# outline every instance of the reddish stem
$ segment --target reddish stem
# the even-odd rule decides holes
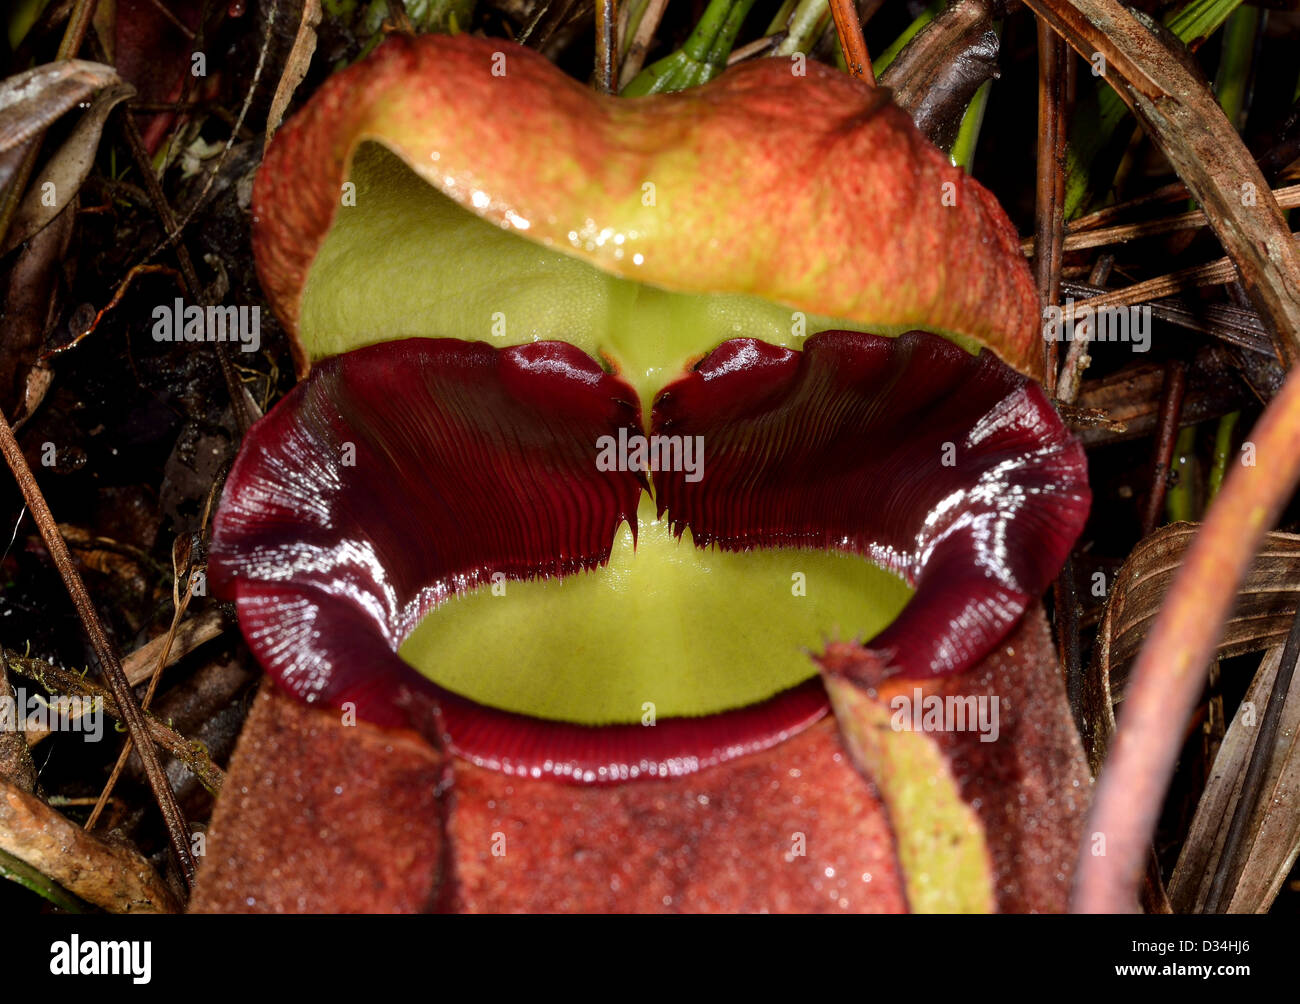
[[[866,47],[855,3],[851,0],[829,0],[829,4],[850,74],[873,86],[877,83],[868,51]]]

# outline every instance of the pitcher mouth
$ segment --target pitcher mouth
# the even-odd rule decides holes
[[[827,701],[811,651],[837,634],[863,633],[872,657],[861,681],[959,673],[989,653],[1051,579],[1081,527],[1089,503],[1083,454],[1037,386],[986,353],[975,357],[937,336],[914,332],[894,339],[854,332],[822,332],[797,351],[746,338],[726,341],[658,394],[645,431],[634,390],[571,344],[545,341],[503,349],[444,337],[389,342],[325,360],[252,431],[231,473],[214,527],[210,566],[214,590],[235,601],[244,635],[264,666],[290,693],[384,725],[420,728],[467,760],[512,774],[593,783],[680,776],[777,744],[826,715]],[[699,438],[707,453],[702,467],[654,472],[655,538],[648,536],[647,471],[598,462],[602,443],[646,434]],[[888,595],[854,624],[855,580],[835,581],[836,569],[874,566],[916,590]],[[803,555],[810,571],[785,575],[780,602],[756,593],[754,568],[775,556]],[[436,627],[427,665],[413,667],[410,643],[427,624]],[[575,658],[594,670],[585,678],[572,675]],[[441,658],[458,672],[436,671]]]

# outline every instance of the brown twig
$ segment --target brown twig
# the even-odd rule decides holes
[[[1059,303],[1064,225],[1065,168],[1067,124],[1066,77],[1067,49],[1061,40],[1041,18],[1038,23],[1038,131],[1035,222],[1037,247],[1044,250],[1035,257],[1035,273],[1041,311]],[[1059,344],[1055,339],[1044,339],[1045,383],[1049,394],[1055,394],[1057,381]]]
[[[190,852],[188,827],[159,760],[157,752],[146,731],[147,726],[123,671],[116,652],[105,631],[89,594],[72,560],[47,504],[6,419],[0,415],[0,450],[13,473],[48,551],[69,593],[111,692],[121,712],[129,733],[137,744],[150,788],[162,814],[172,850],[187,885],[193,884],[195,865]]]
[[[1099,296],[1077,301],[1068,308],[1062,309],[1063,323],[1073,321],[1076,312],[1086,307],[1094,311],[1105,307],[1131,306],[1163,298],[1187,290],[1236,282],[1240,277],[1236,266],[1231,258],[1225,257],[1201,265],[1193,266],[1124,287]]]
[[[1150,308],[1152,317],[1185,329],[1201,333],[1271,359],[1275,358],[1274,344],[1259,316],[1250,306],[1245,309],[1225,304],[1193,304],[1177,298],[1163,298],[1144,305]],[[1061,289],[1067,298],[1085,299],[1104,296],[1107,291],[1092,284],[1063,280]],[[1091,335],[1091,320],[1076,326],[1076,333],[1081,327]]]
[[[1084,673],[1082,651],[1081,617],[1075,560],[1072,553],[1067,558],[1054,585],[1054,600],[1059,639],[1060,658],[1065,671],[1068,698],[1072,713],[1082,733],[1084,726]],[[1070,405],[1076,400],[1082,375],[1088,364],[1087,346],[1090,340],[1092,321],[1075,327],[1063,364],[1057,392],[1058,401]],[[1091,285],[1104,285],[1113,264],[1113,256],[1102,255],[1095,264],[1089,277]]]
[[[96,313],[91,322],[83,329],[75,334],[69,342],[55,347],[41,354],[40,359],[46,361],[73,348],[96,330],[105,314],[116,308],[136,277],[142,274],[158,273],[171,275],[179,279],[181,275],[175,270],[168,266],[157,264],[141,264],[132,267],[117,288],[108,303]]]
[[[191,42],[195,40],[195,32],[188,27],[159,0],[149,0],[150,4],[167,20]]]
[[[146,710],[150,707],[163,671],[166,666],[172,645],[192,595],[192,583],[188,580],[188,560],[175,574],[173,581],[174,612],[170,626],[151,673],[145,695],[141,701],[141,709]],[[129,737],[122,748],[96,803],[83,826],[87,830],[94,829],[132,752],[133,744]],[[181,575],[186,579],[183,592],[178,588]]]
[[[1063,250],[1067,252],[1121,243],[1132,240],[1187,230],[1201,229],[1211,225],[1204,211],[1200,209],[1158,219],[1093,228],[1081,226],[1077,222],[1069,227],[1063,243]],[[1289,209],[1300,207],[1300,185],[1293,185],[1273,190],[1273,194],[1280,208]],[[1021,245],[1023,253],[1032,254],[1036,243],[1034,238],[1026,238]]]
[[[1083,666],[1080,622],[1081,614],[1078,594],[1076,568],[1074,557],[1071,553],[1066,559],[1054,584],[1053,593],[1058,640],[1058,654],[1065,673],[1068,700],[1075,721],[1082,732],[1083,706]]]
[[[1152,191],[1105,206],[1086,214],[1072,219],[1068,229],[1072,234],[1096,229],[1121,219],[1134,210],[1153,205],[1180,202],[1186,200],[1189,196],[1188,187],[1179,180],[1162,186]]]
[[[616,94],[619,86],[619,53],[618,34],[619,14],[617,0],[597,0],[595,7],[596,31],[596,86],[601,93]]]
[[[786,38],[786,32],[782,31],[762,37],[742,46],[735,48],[728,56],[726,65],[731,66],[750,59],[765,55]]]
[[[1169,475],[1178,432],[1181,422],[1182,408],[1186,387],[1186,365],[1180,361],[1172,360],[1166,366],[1158,420],[1156,442],[1150,488],[1142,522],[1142,536],[1149,535],[1159,525],[1167,491]]]
[[[1093,321],[1089,320],[1075,326],[1062,368],[1057,390],[1057,399],[1070,405],[1076,400],[1083,374],[1089,363],[1088,346],[1092,338]],[[1114,263],[1114,256],[1107,254],[1099,257],[1094,265],[1089,277],[1089,286],[1104,287]]]
[[[640,72],[652,40],[662,19],[668,0],[649,0],[637,29],[628,46],[626,54],[623,59],[620,75],[621,80],[631,80]]]
[[[165,657],[164,668],[172,666],[203,644],[219,636],[224,630],[223,618],[219,610],[211,609],[182,622],[173,637],[170,633],[161,635],[132,652],[123,659],[123,669],[129,683],[134,687],[149,680],[160,657]],[[33,747],[50,735],[48,730],[37,726],[27,730],[27,742]]]
[[[842,50],[845,56],[849,73],[872,86],[876,83],[874,72],[863,34],[854,0],[829,0],[829,4]]]
[[[1215,98],[1168,43],[1141,22],[1118,0],[1026,0],[1026,4],[1086,58],[1099,51],[1106,57],[1106,80],[1136,114],[1144,129],[1208,215],[1216,235],[1236,266],[1258,312],[1272,322],[1279,361],[1288,367],[1300,357],[1300,288],[1296,281],[1300,263],[1283,214],[1272,195],[1269,184]]]
[[[1121,219],[1133,211],[1147,206],[1185,201],[1190,195],[1188,187],[1181,181],[1169,183],[1149,192],[1098,209],[1070,221],[1067,233],[1080,233],[1101,228]],[[1295,173],[1293,169],[1283,172],[1278,181],[1294,181]],[[1287,191],[1287,187],[1274,190],[1276,194]]]
[[[120,721],[123,716],[112,694],[80,674],[35,658],[28,657],[7,649],[0,649],[13,671],[36,681],[50,693],[68,697],[79,697],[91,702],[102,700],[103,712]],[[203,743],[186,738],[150,713],[145,713],[143,717],[153,741],[182,763],[210,793],[218,794],[224,781],[224,772],[212,762]]]

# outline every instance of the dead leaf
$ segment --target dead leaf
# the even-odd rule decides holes
[[[19,206],[0,254],[5,253],[42,230],[69,205],[76,195],[94,163],[105,121],[114,107],[136,93],[131,85],[121,84],[105,90],[96,97],[69,137],[46,164],[39,176],[34,179]]]
[[[1281,662],[1282,648],[1270,648],[1226,733],[1175,868],[1169,887],[1170,900],[1178,912],[1201,912],[1217,871],[1223,866],[1221,857],[1263,716]],[[1248,845],[1241,870],[1227,898],[1227,913],[1267,912],[1300,853],[1300,674],[1295,674],[1284,702],[1280,726],[1258,802],[1246,830]]]
[[[1173,579],[1201,524],[1177,523],[1160,528],[1137,545],[1116,576],[1099,629],[1092,670],[1087,676],[1085,699],[1085,740],[1094,771],[1099,770],[1115,728],[1114,707],[1121,701],[1130,666],[1144,644]],[[1267,535],[1238,592],[1237,600],[1218,644],[1217,658],[1228,658],[1281,645],[1286,639],[1300,599],[1300,535],[1272,532]]]
[[[62,285],[62,263],[69,247],[75,225],[75,212],[67,209],[14,256],[14,263],[8,274],[5,301],[6,331],[0,346],[0,406],[12,419],[15,428],[30,417],[40,405],[50,380],[40,377],[39,355],[44,338],[54,326],[63,308]]]
[[[319,24],[322,16],[320,0],[305,0],[300,23],[291,49],[285,61],[283,70],[268,112],[265,141],[268,145],[280,124],[295,91],[307,73],[317,44],[316,28]]]
[[[51,123],[99,89],[120,82],[114,67],[81,60],[63,60],[38,66],[0,81],[0,154],[7,155],[0,158],[0,190],[5,187],[29,140],[41,134]],[[16,152],[16,157],[7,156]]]
[[[955,140],[964,114],[979,85],[997,76],[1000,41],[993,25],[991,4],[986,0],[958,0],[923,27],[881,74],[880,84],[891,89],[896,103],[913,118],[919,129],[941,149],[949,150]]]

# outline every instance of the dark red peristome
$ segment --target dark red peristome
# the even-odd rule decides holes
[[[904,611],[860,653],[853,675],[869,686],[887,674],[918,678],[964,671],[989,653],[1057,574],[1086,519],[1090,500],[1083,447],[1064,427],[1040,387],[1008,368],[986,350],[976,357],[933,335],[913,331],[894,340],[840,331],[811,336],[800,353],[748,338],[727,341],[657,398],[652,416],[656,433],[702,437],[707,447],[704,479],[691,484],[680,471],[655,475],[657,503],[679,533],[688,526],[697,545],[736,549],[790,545],[852,551],[902,575],[917,591]]]
[[[633,390],[570,344],[551,342],[504,349],[450,339],[412,339],[373,346],[326,360],[250,432],[229,478],[214,525],[209,570],[216,594],[234,599],[249,646],[281,685],[304,700],[336,707],[352,701],[361,717],[386,726],[439,724],[449,749],[480,765],[511,773],[592,782],[681,775],[774,745],[826,714],[825,695],[817,679],[751,707],[712,716],[597,728],[544,721],[490,709],[444,691],[401,661],[396,650],[422,616],[443,599],[504,573],[509,579],[566,574],[606,562],[619,524],[634,520],[642,484],[637,474],[597,471],[597,440],[640,428]],[[1088,501],[1083,455],[1037,388],[986,353],[977,359],[937,337],[915,333],[896,339],[834,331],[810,338],[803,354],[744,339],[724,343],[655,405],[655,432],[705,436],[704,480],[697,484],[659,473],[660,500],[679,530],[690,525],[697,544],[737,548],[789,545],[852,549],[904,574],[918,589],[911,603],[868,651],[893,654],[887,667],[920,676],[965,669],[997,644],[1056,570],[1082,524]]]
[[[554,341],[504,349],[451,339],[410,339],[357,350],[323,362],[250,432],[227,481],[214,526],[209,569],[215,593],[235,600],[242,630],[256,656],[283,687],[308,702],[336,706],[352,701],[360,717],[388,727],[430,722],[429,702],[436,704],[450,749],[476,763],[517,774],[540,773],[588,781],[679,775],[773,745],[826,714],[821,684],[814,680],[756,706],[709,718],[661,719],[653,730],[634,725],[595,728],[548,722],[484,707],[439,688],[399,659],[396,649],[428,610],[455,591],[468,590],[501,572],[511,579],[572,573],[607,561],[618,525],[635,517],[642,482],[636,473],[599,472],[594,461],[600,436],[640,432],[636,393],[573,346]]]
[[[471,589],[500,572],[511,578],[564,574],[597,566],[608,559],[615,532],[624,520],[634,520],[642,485],[636,473],[600,473],[591,458],[598,437],[640,428],[636,393],[578,349],[552,341],[505,349],[451,339],[409,339],[348,352],[324,362],[251,430],[233,467],[214,523],[209,572],[216,594],[235,597],[244,633],[260,659],[285,688],[310,702],[355,702],[361,716],[383,725],[406,723],[395,696],[422,678],[396,657],[396,649],[428,610],[455,592]]]

